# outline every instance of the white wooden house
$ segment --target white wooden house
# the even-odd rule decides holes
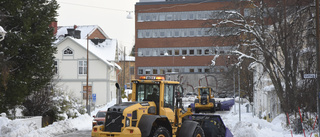
[[[115,62],[117,43],[116,39],[111,39],[97,26],[73,26],[69,27],[59,27],[56,36],[58,40],[53,45],[57,47],[57,51],[55,55],[55,62],[56,74],[55,78],[57,85],[55,87],[79,99],[84,105],[86,101],[86,94],[82,91],[86,91],[87,69],[87,46],[89,47],[88,54],[89,61],[88,84],[89,92],[88,96],[92,99],[93,104],[98,105],[106,104],[116,97],[116,90],[115,85],[116,81],[117,69],[121,69]],[[96,95],[94,100],[91,94]]]

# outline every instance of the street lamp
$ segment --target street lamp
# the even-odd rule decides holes
[[[133,17],[131,13],[134,11],[126,11],[130,13],[127,15],[127,19],[133,19]]]

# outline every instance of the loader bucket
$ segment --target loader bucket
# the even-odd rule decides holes
[[[229,129],[226,127],[225,126],[220,116],[219,115],[205,114],[194,114],[190,116],[189,115],[189,119],[195,121],[199,123],[204,131],[206,137],[233,137],[233,136]]]

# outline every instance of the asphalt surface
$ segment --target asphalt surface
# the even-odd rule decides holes
[[[91,137],[91,130],[78,130],[80,131],[76,131],[69,133],[68,133],[61,135],[57,135],[57,137]]]

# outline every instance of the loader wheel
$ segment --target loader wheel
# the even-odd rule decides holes
[[[192,137],[204,137],[205,136],[204,133],[203,129],[198,125],[197,126],[194,132]]]
[[[164,127],[160,127],[162,126],[158,127],[157,129],[153,130],[153,131],[150,135],[150,137],[170,137],[170,134],[168,130]]]

